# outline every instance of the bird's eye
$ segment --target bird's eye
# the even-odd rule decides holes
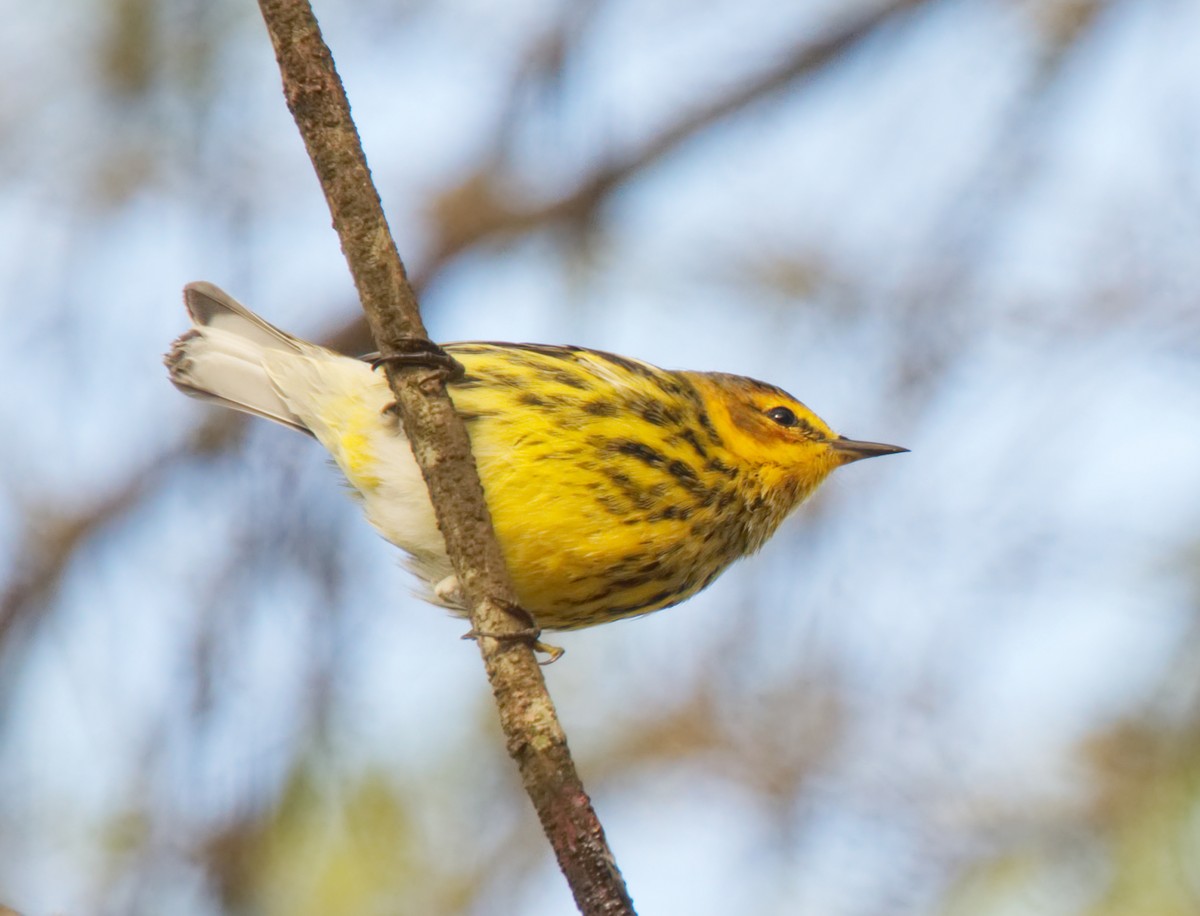
[[[795,414],[790,408],[783,406],[777,406],[766,411],[766,415],[780,426],[787,427],[795,427],[798,423],[798,419]]]

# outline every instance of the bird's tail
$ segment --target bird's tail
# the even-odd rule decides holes
[[[301,354],[315,348],[272,326],[213,284],[195,281],[184,288],[185,304],[194,326],[177,339],[164,359],[172,382],[186,394],[269,419],[304,432],[310,432],[309,427],[289,407],[268,374],[265,361],[270,351]]]

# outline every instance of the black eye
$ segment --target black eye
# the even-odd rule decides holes
[[[777,406],[766,411],[766,415],[775,422],[781,426],[786,427],[793,427],[798,424],[798,420],[795,414],[790,408],[783,406]]]

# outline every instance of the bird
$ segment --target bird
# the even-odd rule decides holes
[[[905,452],[903,447],[842,437],[804,404],[774,385],[730,373],[665,370],[640,360],[585,347],[522,343],[464,342],[445,345],[444,352],[462,369],[447,381],[447,391],[465,424],[497,538],[522,609],[539,629],[572,630],[641,615],[679,604],[709,586],[733,562],[758,550],[835,469],[862,459]],[[184,393],[308,433],[329,451],[377,532],[401,550],[424,599],[464,617],[468,612],[438,528],[430,498],[377,363],[340,354],[277,329],[210,282],[194,282],[183,291],[192,327],[179,337],[164,358],[171,382]]]

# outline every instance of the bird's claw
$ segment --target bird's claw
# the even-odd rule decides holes
[[[425,338],[406,338],[400,344],[401,350],[397,353],[374,355],[370,360],[370,364],[375,371],[388,364],[394,368],[429,368],[444,373],[447,381],[454,381],[462,378],[465,374],[464,366],[440,346]]]
[[[511,632],[497,633],[477,630],[473,628],[463,635],[461,639],[474,640],[484,637],[504,642],[520,641],[525,643],[536,653],[541,653],[547,656],[544,660],[538,658],[538,664],[545,666],[553,663],[563,656],[565,649],[540,641],[541,631],[529,612],[517,605],[505,603],[501,605],[506,612],[522,621],[526,625],[519,629]]]

